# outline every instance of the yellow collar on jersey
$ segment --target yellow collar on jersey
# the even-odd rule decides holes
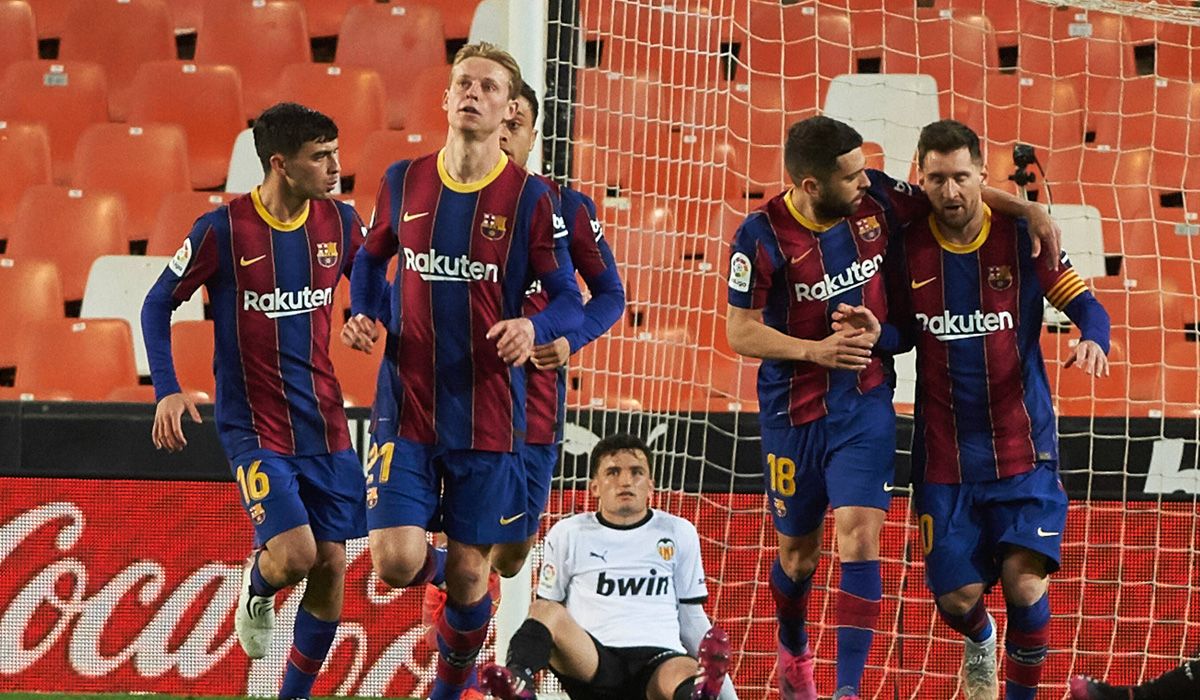
[[[793,217],[803,226],[816,233],[822,233],[841,223],[843,219],[840,219],[831,224],[825,225],[820,225],[810,220],[801,213],[792,201],[792,193],[795,188],[789,188],[784,197],[787,208]]]
[[[990,209],[986,204],[982,204],[984,215],[981,231],[974,240],[966,244],[955,243],[945,238],[938,226],[935,216],[931,213],[928,220],[932,234],[942,248],[950,253],[963,254],[974,252],[986,242],[990,232],[992,213]]]
[[[286,222],[279,220],[268,211],[261,199],[259,189],[257,185],[250,193],[252,201],[256,211],[263,220],[273,229],[284,232],[297,230],[305,224],[310,211],[310,202],[306,202],[304,207],[300,214],[293,220]]]
[[[455,192],[464,193],[470,193],[479,191],[495,180],[505,168],[508,162],[508,156],[502,151],[495,167],[480,180],[468,183],[461,183],[456,181],[449,175],[444,162],[445,154],[444,148],[438,152],[437,161],[437,167],[440,178],[444,186]]]

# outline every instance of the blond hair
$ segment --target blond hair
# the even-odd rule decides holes
[[[477,43],[465,45],[456,52],[452,64],[452,68],[467,59],[476,57],[490,60],[498,64],[510,74],[510,82],[509,99],[518,99],[523,82],[519,65],[510,53],[491,43],[482,41]]]

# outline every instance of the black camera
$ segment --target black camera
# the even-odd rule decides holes
[[[1033,146],[1022,143],[1018,143],[1014,145],[1012,155],[1013,161],[1017,168],[1024,168],[1037,162],[1037,158]]]

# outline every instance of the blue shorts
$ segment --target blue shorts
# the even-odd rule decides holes
[[[880,386],[854,402],[853,410],[830,414],[798,427],[775,428],[763,427],[761,431],[766,491],[776,530],[784,535],[799,536],[813,532],[821,525],[828,507],[860,506],[888,510],[894,476],[894,458],[896,439],[895,415],[889,386]]]
[[[1057,571],[1060,565],[1060,549],[1067,516],[1068,500],[1054,464],[1042,462],[1029,472],[999,480],[958,484],[914,483],[914,497],[925,560],[927,585],[937,597],[974,583],[982,583],[989,589],[999,579],[1003,558],[1010,547],[1021,547],[1043,555],[1047,561],[1047,574]]]
[[[262,546],[278,534],[306,524],[310,526],[317,541],[341,542],[366,535],[366,515],[362,465],[355,451],[348,449],[332,454],[302,457],[281,455],[270,450],[258,449],[241,454],[230,464],[242,503],[255,528],[255,546]]]
[[[496,452],[447,448],[435,445],[427,445],[396,437],[373,443],[369,455],[366,487],[367,521],[370,530],[401,526],[416,526],[431,531],[442,531],[451,539],[464,544],[483,545],[520,541],[526,539],[527,495],[524,466],[519,453]]]
[[[522,455],[526,472],[528,502],[526,520],[526,537],[535,535],[539,529],[541,517],[547,506],[551,484],[560,453],[560,445],[557,443],[549,445],[523,445]]]

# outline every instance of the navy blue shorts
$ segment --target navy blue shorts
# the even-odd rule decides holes
[[[528,501],[526,519],[526,535],[530,537],[539,531],[540,519],[545,510],[548,500],[554,472],[560,453],[560,445],[557,443],[549,445],[525,444],[522,449],[522,456],[526,472]]]
[[[855,401],[852,410],[830,414],[798,427],[775,428],[763,427],[761,431],[766,491],[776,530],[784,535],[799,536],[813,532],[821,525],[828,507],[860,506],[888,510],[894,477],[894,458],[896,439],[895,415],[890,387],[880,386]]]
[[[527,500],[525,469],[519,453],[448,449],[437,445],[427,445],[396,437],[372,444],[368,462],[366,494],[368,527],[372,530],[401,526],[416,526],[431,531],[442,531],[451,539],[464,544],[485,545],[526,540]]]
[[[341,542],[366,535],[366,512],[362,465],[356,453],[349,449],[332,454],[302,457],[281,455],[270,450],[260,449],[241,454],[230,463],[243,506],[254,525],[256,546],[262,546],[278,534],[306,524],[310,526],[317,541]]]
[[[1032,471],[998,480],[958,484],[914,483],[914,498],[925,557],[927,585],[937,597],[974,583],[982,583],[989,588],[999,580],[1003,558],[1010,547],[1021,547],[1043,555],[1047,561],[1047,574],[1057,571],[1060,565],[1060,549],[1067,516],[1068,499],[1053,463],[1039,463]]]

